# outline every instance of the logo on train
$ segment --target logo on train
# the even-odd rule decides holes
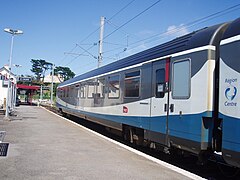
[[[225,91],[225,96],[227,100],[224,104],[226,106],[237,106],[237,102],[235,101],[234,101],[238,91],[235,85],[237,82],[237,78],[233,79],[225,79],[225,83],[229,84],[228,85]]]

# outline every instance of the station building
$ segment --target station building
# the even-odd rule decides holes
[[[9,94],[9,107],[11,111],[13,109],[16,102],[17,88],[17,80],[16,76],[12,73],[10,72],[9,67],[8,65],[3,66],[5,67],[0,68],[0,109],[5,110],[6,110],[6,103],[7,97],[8,83],[10,79]]]

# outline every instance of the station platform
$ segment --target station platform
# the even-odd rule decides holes
[[[5,131],[6,135],[3,141],[9,143],[7,156],[0,156],[0,179],[61,179],[71,180],[86,179],[135,179],[139,180],[144,179],[177,179],[181,180],[186,179],[202,179],[202,178],[173,166],[150,157],[107,138],[72,122],[60,116],[54,114],[41,107],[33,106],[21,106],[16,108],[16,112],[17,116],[10,117],[11,121],[3,120],[3,115],[0,116],[0,131]]]

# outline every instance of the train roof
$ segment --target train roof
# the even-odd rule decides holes
[[[240,34],[240,18],[237,19],[231,23],[230,24],[224,34],[223,39],[223,40],[228,38],[236,36]]]
[[[151,48],[130,56],[114,62],[96,69],[75,77],[64,82],[59,85],[59,87],[61,87],[78,82],[82,80],[96,76],[109,72],[127,67],[147,61],[153,59],[170,55],[179,52],[191,49],[208,45],[216,45],[217,42],[213,40],[217,33],[216,32],[220,31],[225,24],[223,23],[224,24],[213,25],[215,26],[207,27],[202,29],[177,38],[173,40],[157,46]]]

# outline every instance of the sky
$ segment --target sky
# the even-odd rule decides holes
[[[0,0],[0,67],[9,63],[11,40],[11,34],[4,32],[5,28],[22,30],[24,33],[21,35],[14,36],[14,42],[12,58],[12,65],[21,65],[21,67],[12,66],[12,73],[19,75],[34,75],[31,71],[31,59],[42,59],[59,66],[69,67],[76,75],[79,75],[96,68],[98,64],[97,59],[99,49],[98,45],[100,33],[100,18],[104,16],[105,20],[103,37],[103,59],[102,66],[168,41],[180,36],[205,27],[225,22],[234,20],[240,17],[240,0],[134,0],[30,0]]]

